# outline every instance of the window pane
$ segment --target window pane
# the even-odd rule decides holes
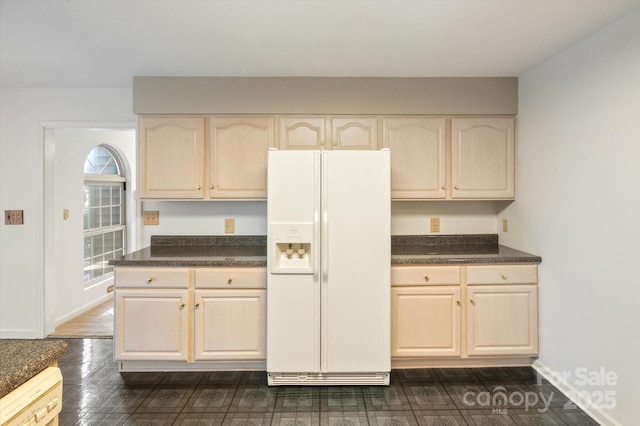
[[[107,233],[109,234],[104,234],[104,253],[109,253],[113,251],[114,249],[114,241],[115,233]]]
[[[122,249],[124,246],[124,231],[117,231],[115,232],[114,245],[114,249]]]
[[[120,212],[121,210],[120,206],[115,206],[111,207],[111,216],[112,226],[122,225]]]
[[[91,257],[92,255],[92,248],[91,237],[85,237],[84,240],[84,258],[86,259]]]
[[[100,221],[100,210],[97,208],[91,208],[89,211],[89,229],[93,229],[99,227]]]
[[[117,186],[119,187],[112,187],[112,199],[111,204],[114,205],[120,205],[121,203],[121,186]]]
[[[109,207],[104,207],[102,208],[101,209],[101,225],[99,225],[103,227],[107,226],[111,226],[111,208]]]

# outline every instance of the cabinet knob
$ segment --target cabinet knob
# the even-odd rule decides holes
[[[456,303],[459,307],[461,304],[459,300],[457,300]]]
[[[446,190],[446,185],[443,185],[441,186],[442,190]]]
[[[502,273],[501,276],[502,279],[505,280],[507,279],[507,275],[504,273]]]
[[[213,189],[216,187],[214,185],[210,185],[209,188],[209,189]]]
[[[196,189],[199,190],[201,189],[201,185],[197,185]]]
[[[195,305],[195,308],[197,308],[201,305],[200,304],[198,301]]]
[[[229,285],[231,285],[233,280],[233,278],[231,277],[229,277],[227,283]]]
[[[428,282],[429,280],[429,276],[428,275],[424,275],[424,280]]]
[[[337,146],[337,141],[333,141],[333,146]]]
[[[457,190],[459,190],[459,185],[455,185],[454,188]]]
[[[146,281],[147,281],[148,285],[149,284],[155,279],[152,277],[148,277]]]
[[[180,304],[180,309],[182,309],[186,306],[184,302]]]
[[[470,299],[470,303],[474,305],[475,305],[475,301],[472,299]]]
[[[320,141],[320,146],[324,146],[325,145],[325,141]]]

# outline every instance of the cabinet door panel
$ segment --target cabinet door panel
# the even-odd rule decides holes
[[[274,145],[274,118],[264,117],[216,117],[210,119],[209,136],[209,193],[211,198],[266,198],[267,184],[267,150]]]
[[[502,285],[500,286],[480,286],[468,287],[467,291],[468,301],[467,323],[468,355],[535,355],[538,350],[538,322],[537,285]]]
[[[186,360],[188,351],[188,325],[187,314],[188,290],[117,290],[115,296],[115,310],[114,359],[118,361],[127,360]]]
[[[266,290],[201,290],[196,292],[195,339],[195,360],[266,360]]]
[[[367,117],[363,118],[332,118],[331,123],[332,149],[366,149],[377,149],[378,145],[377,128],[377,119],[373,117]]]
[[[140,158],[141,198],[203,198],[204,160],[204,118],[171,117],[158,118],[142,117],[139,122]]]
[[[323,117],[281,117],[279,120],[279,149],[321,149],[325,146],[326,138],[326,119]]]
[[[459,356],[461,352],[460,347],[460,287],[392,287],[392,357],[428,357]]]
[[[453,182],[452,198],[473,198],[510,199],[515,197],[515,177],[514,173],[515,163],[515,122],[513,118],[452,118],[452,178]]]
[[[446,198],[446,153],[445,138],[446,120],[442,118],[384,118],[383,123],[383,146],[391,149],[391,194],[393,199],[413,199]]]

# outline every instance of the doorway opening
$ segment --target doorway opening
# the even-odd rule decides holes
[[[136,138],[134,124],[113,129],[45,126],[45,221],[44,226],[45,244],[44,335],[55,337],[110,337],[113,333],[113,269],[108,262],[138,248],[138,206],[135,191]]]

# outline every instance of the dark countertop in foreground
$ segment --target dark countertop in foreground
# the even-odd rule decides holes
[[[109,264],[116,266],[156,266],[179,267],[264,267],[267,263],[266,236],[151,236],[151,246],[126,255],[119,259],[110,260]]]
[[[151,246],[109,262],[111,265],[120,266],[184,267],[266,267],[267,261],[266,236],[151,236]],[[498,244],[498,234],[476,234],[472,235],[440,235],[392,236],[391,265],[513,263],[541,263],[541,257]]]
[[[10,340],[0,340],[0,398],[4,396],[58,360],[58,358],[67,352],[68,348],[67,342],[62,340],[26,340],[12,339]]]

